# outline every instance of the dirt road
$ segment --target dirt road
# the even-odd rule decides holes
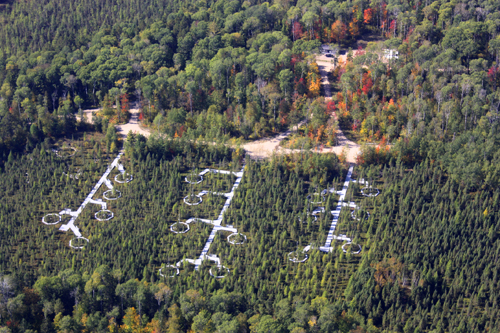
[[[243,145],[243,147],[252,158],[257,159],[261,159],[269,157],[274,153],[279,153],[286,154],[300,152],[300,149],[290,149],[279,147],[280,142],[293,132],[289,130],[275,137],[263,139]],[[343,132],[339,129],[337,135],[339,144],[335,147],[324,149],[320,151],[314,150],[319,153],[334,153],[338,155],[342,154],[344,147],[346,147],[347,157],[347,162],[352,163],[356,163],[356,159],[360,149],[360,145],[346,138]],[[331,91],[330,84],[328,80],[328,74],[335,66],[332,59],[322,54],[316,56],[316,60],[322,79],[322,84],[324,88],[325,98],[327,101],[331,99]],[[340,55],[338,60],[345,63],[346,55]],[[303,124],[304,120],[299,126]]]
[[[93,114],[94,113],[99,111],[101,109],[85,109],[87,110],[83,110],[83,115],[85,119],[86,122],[92,124],[93,122],[92,118]],[[80,121],[80,117],[78,116],[76,116],[76,118],[79,122]]]
[[[292,133],[292,129],[290,129],[282,133],[277,136],[270,138],[266,138],[252,142],[247,143],[242,146],[246,151],[249,156],[254,159],[264,159],[271,156],[273,153],[278,151],[278,149],[281,151],[279,144],[285,138]],[[305,123],[305,119],[293,128],[293,132],[298,129],[296,128],[301,126]]]
[[[269,157],[276,153],[281,153],[285,154],[302,151],[298,149],[286,149],[279,146],[280,142],[297,129],[295,127],[274,137],[266,138],[256,141],[247,143],[242,146],[252,159],[264,159]],[[334,153],[340,156],[345,146],[347,149],[347,161],[354,164],[360,149],[360,145],[347,139],[342,131],[338,130],[339,145],[334,147],[325,149],[316,152],[323,153]],[[147,137],[152,133],[148,130],[141,127],[138,120],[139,110],[136,106],[135,108],[130,109],[131,117],[127,124],[116,126],[117,131],[123,138],[131,131],[134,133],[141,134]],[[331,93],[330,84],[328,80],[328,74],[334,67],[333,59],[321,54],[316,57],[322,80],[326,100],[331,100]],[[88,122],[92,124],[92,114],[99,109],[89,109],[83,111]],[[340,61],[345,61],[345,55],[340,55]],[[305,123],[305,120],[298,124],[299,127]]]
[[[343,132],[339,129],[337,133],[338,145],[329,149],[325,149],[321,152],[327,153],[328,152],[333,152],[338,155],[340,155],[345,147],[347,148],[347,162],[352,163],[356,163],[356,158],[359,153],[360,149],[360,145],[346,138]],[[325,100],[331,100],[331,91],[330,84],[328,78],[328,74],[333,68],[334,70],[334,65],[331,60],[333,58],[328,58],[323,55],[318,55],[316,58],[318,65],[319,70],[322,77],[322,84],[324,88],[325,96]],[[341,58],[341,61],[345,61],[345,54],[338,57]],[[336,117],[336,114],[332,115]]]
[[[131,116],[128,123],[126,124],[121,125],[117,125],[115,126],[118,134],[123,137],[126,138],[127,134],[131,131],[136,134],[141,134],[146,137],[148,137],[151,133],[150,131],[141,127],[138,120],[139,115],[140,111],[138,108],[133,108],[128,111],[131,113]]]
[[[136,106],[129,110],[131,116],[127,124],[117,125],[115,126],[117,131],[119,135],[125,138],[130,130],[134,133],[141,134],[147,137],[152,133],[149,130],[142,128],[139,123],[138,119],[140,111],[138,107]],[[93,122],[92,118],[94,113],[99,111],[101,109],[87,109],[83,111],[86,122],[92,124]],[[76,118],[79,120],[79,117]]]

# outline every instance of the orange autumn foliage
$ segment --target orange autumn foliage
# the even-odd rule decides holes
[[[334,114],[336,107],[335,102],[333,101],[329,101],[327,104],[327,111],[330,116],[334,115]]]
[[[369,72],[363,74],[362,81],[362,91],[366,96],[371,89],[373,85],[373,82],[370,75],[370,71],[367,71]]]
[[[321,80],[318,76],[316,79],[311,79],[309,86],[309,90],[311,97],[315,97],[319,96],[320,92]]]
[[[365,24],[369,24],[371,21],[373,17],[373,9],[369,8],[365,10],[364,10],[363,14],[364,22]]]
[[[323,125],[321,125],[317,130],[316,142],[321,142],[323,139],[325,132],[325,126]]]
[[[331,29],[331,38],[337,43],[341,41],[345,38],[347,30],[346,26],[342,21],[338,20],[337,20],[332,24]]]
[[[319,69],[317,63],[313,62],[310,66],[310,70],[307,75],[308,88],[310,97],[315,97],[319,96],[320,92],[321,84],[321,77],[319,74]]]
[[[404,273],[404,265],[395,258],[391,258],[389,259],[385,259],[382,261],[375,264],[370,264],[375,270],[374,277],[377,284],[382,287],[388,282],[392,283],[397,282],[401,283],[401,278]]]
[[[140,330],[140,317],[135,308],[131,307],[126,310],[125,315],[123,318],[123,323],[120,327],[120,331],[123,332],[129,332],[127,331],[134,332]]]
[[[134,307],[132,307],[127,309],[123,318],[123,324],[119,328],[118,332],[123,332],[146,333],[156,333],[160,332],[160,326],[158,321],[154,319],[143,327],[142,328],[140,315],[139,315]]]
[[[120,101],[121,109],[122,113],[124,113],[128,112],[130,107],[129,108],[129,103],[128,94],[125,93],[125,94],[120,95]]]
[[[357,23],[357,19],[356,18],[352,18],[354,19],[349,23],[349,32],[351,36],[357,36],[359,33],[359,28]]]

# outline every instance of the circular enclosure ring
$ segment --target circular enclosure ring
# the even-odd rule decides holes
[[[313,195],[317,195],[321,196],[321,199],[323,200],[314,202],[312,200],[312,195],[308,195],[307,198],[309,201],[309,203],[314,204],[322,204],[325,200],[325,196],[321,193],[313,193]]]
[[[346,245],[352,244],[352,242],[349,242],[345,243],[342,247],[343,252],[346,253],[347,253],[347,250],[345,248]],[[359,248],[359,250],[354,252],[352,250],[351,253],[354,254],[359,254],[362,250],[362,246],[358,244]]]
[[[203,176],[199,175],[197,176],[201,179],[199,181],[193,182],[189,181],[187,176],[185,177],[185,181],[190,184],[198,184],[202,182],[203,180]]]
[[[183,200],[187,205],[191,205],[191,206],[195,205],[199,205],[202,201],[202,197],[195,195],[198,199],[199,197],[199,201],[195,203],[190,203],[187,201],[188,197],[187,195]]]
[[[351,211],[351,216],[354,220],[361,221],[361,218],[356,216],[358,215],[355,212],[359,210],[359,208],[354,209],[356,210]],[[368,219],[370,215],[370,214],[367,210],[366,213],[365,220],[369,220]]]
[[[321,211],[314,211],[310,214],[313,216],[314,216],[315,220],[316,222],[318,218],[317,216],[318,214],[325,213],[324,209]]]
[[[107,193],[110,193],[114,190],[109,190],[103,193],[103,197],[107,200],[116,200],[121,197],[121,192],[117,190],[114,191],[119,195],[115,198],[111,198],[107,196]]]
[[[95,213],[95,218],[99,221],[107,221],[113,218],[114,217],[114,213],[112,211],[108,210],[101,210]],[[101,213],[104,212],[108,212],[110,215],[110,217],[106,218],[102,219],[104,218],[100,218],[99,219],[98,214]]]
[[[118,176],[119,176],[121,175],[116,175],[114,179],[117,183],[129,183],[132,179],[133,181],[133,176],[131,174],[127,173],[126,172],[127,177],[126,179],[122,181],[118,180]]]
[[[78,180],[80,175],[82,174],[81,169],[78,169],[76,174],[74,174],[63,172],[63,175],[68,176],[69,176],[70,180],[71,179],[75,178],[74,179]]]
[[[171,265],[167,265],[159,269],[159,275],[163,277],[168,277],[172,278],[176,276],[177,275],[179,275],[179,269],[175,266]],[[165,268],[172,268],[176,270],[176,272],[174,275],[168,276],[167,274],[167,276],[162,273],[162,270]]]
[[[69,246],[74,249],[82,249],[85,247],[83,246],[73,246],[72,244],[73,240],[80,239],[82,239],[88,243],[89,243],[89,240],[87,238],[81,237],[76,237],[72,239],[69,242]]]
[[[366,187],[362,189],[361,190],[362,195],[369,197],[375,197],[379,195],[380,193],[379,189],[378,188]],[[365,190],[367,190],[368,189],[374,190],[377,192],[375,193],[371,193],[365,194]]]
[[[295,254],[295,252],[290,252],[288,255],[288,259],[293,262],[296,263],[301,263],[305,262],[308,258],[308,256],[309,255],[305,254],[304,253],[305,257],[303,260],[299,260],[294,257],[292,257],[290,256]]]
[[[42,223],[46,224],[47,225],[53,225],[57,224],[61,222],[61,216],[59,214],[55,213],[51,213],[46,215],[42,218]],[[47,222],[45,221],[46,217],[48,217],[49,216],[56,216],[58,217],[58,221],[54,222]]]
[[[77,151],[77,149],[73,147],[68,147],[68,148],[73,150],[74,151],[71,155],[65,156],[66,157],[71,157],[75,155]],[[56,156],[60,157],[65,157],[64,156],[62,156],[59,154],[59,150],[55,149],[52,150],[55,152]]]
[[[172,224],[170,228],[171,231],[178,234],[182,234],[188,232],[190,229],[189,225],[187,223],[181,222],[177,222],[173,224]],[[184,231],[177,231],[173,229],[174,225],[176,225],[177,224],[181,224],[186,226],[188,228]]]
[[[245,235],[241,233],[234,233],[230,234],[227,238],[227,241],[231,244],[236,245],[240,245],[244,243],[247,239],[246,235]],[[234,235],[242,235],[244,238],[244,240],[240,242],[231,241],[230,238]]]
[[[308,221],[307,217],[304,219],[300,216],[297,217],[297,218],[299,222],[301,222],[305,224],[309,222]],[[307,216],[312,216],[314,217],[314,222],[318,221],[317,220],[317,215],[312,213],[307,213]]]
[[[216,278],[217,279],[223,278],[226,276],[224,275],[215,276],[212,271],[213,267],[211,268],[210,268],[209,272],[211,276]],[[221,268],[227,270],[227,274],[228,273],[230,272],[228,268],[222,265],[221,265],[217,268]]]

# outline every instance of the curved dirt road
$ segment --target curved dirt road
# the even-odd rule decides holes
[[[279,146],[280,142],[293,132],[298,127],[294,127],[274,137],[266,138],[252,142],[247,143],[242,146],[252,159],[264,159],[269,157],[276,153],[281,153],[285,154],[303,151],[299,149],[286,149]],[[360,145],[347,139],[339,128],[337,136],[339,144],[335,147],[324,149],[320,151],[312,150],[319,153],[333,153],[340,155],[346,146],[347,150],[347,162],[352,163],[356,163],[356,158],[360,149]],[[139,110],[137,106],[129,110],[131,117],[128,123],[121,125],[115,125],[119,135],[125,139],[130,130],[134,133],[141,134],[147,137],[152,133],[148,130],[141,127],[138,120]],[[328,80],[328,73],[335,67],[330,58],[320,54],[316,58],[321,76],[325,94],[325,100],[331,100],[331,95],[330,84]],[[85,117],[89,123],[92,123],[92,113],[98,111],[98,109],[89,109],[83,111]],[[297,125],[299,127],[305,123],[305,119]],[[345,55],[338,57],[345,62]]]
[[[293,149],[281,148],[279,145],[281,141],[291,134],[291,129],[275,137],[263,139],[243,145],[243,147],[252,158],[261,159],[271,156],[274,152],[286,154],[300,152],[303,150],[299,149]],[[346,147],[347,157],[347,162],[352,163],[356,163],[356,159],[360,149],[360,145],[346,138],[343,132],[339,128],[337,135],[338,141],[338,145],[334,147],[320,150],[311,150],[320,153],[330,153],[332,152],[340,156]],[[330,84],[328,78],[328,73],[335,67],[331,59],[321,54],[316,57],[316,61],[322,78],[321,82],[324,88],[325,98],[327,101],[331,99],[331,93]],[[345,61],[345,55],[340,55],[341,61]],[[302,125],[305,121],[302,121],[298,126]]]

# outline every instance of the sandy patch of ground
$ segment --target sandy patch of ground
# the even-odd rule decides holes
[[[347,154],[347,162],[352,163],[356,163],[356,159],[359,153],[360,149],[360,145],[346,138],[343,132],[339,129],[337,133],[338,141],[338,145],[334,147],[322,150],[321,152],[326,153],[333,152],[340,156],[345,146]],[[328,73],[335,67],[332,61],[327,62],[323,59],[332,59],[327,57],[323,55],[317,55],[317,61],[319,70],[322,77],[322,84],[324,88],[325,96],[326,101],[331,99],[331,94],[330,83],[328,79]],[[339,55],[339,61],[345,62],[346,55]],[[333,116],[337,117],[336,116],[335,112]]]
[[[118,134],[125,139],[130,130],[132,133],[141,134],[147,137],[152,133],[150,131],[140,126],[138,119],[140,111],[137,107],[129,109],[131,116],[127,124],[117,125],[115,126]],[[94,113],[99,111],[101,109],[97,108],[98,109],[89,109],[83,110],[83,112],[86,122],[92,124],[93,122],[92,118]],[[80,120],[78,116],[76,120]]]
[[[303,150],[297,149],[287,149],[279,146],[280,141],[284,139],[291,134],[291,130],[289,130],[276,137],[267,139],[263,139],[255,142],[249,143],[243,146],[245,148],[252,158],[257,158],[261,159],[271,156],[273,152],[285,154],[301,152]],[[341,155],[345,147],[347,156],[347,162],[355,164],[360,150],[360,145],[346,138],[343,132],[339,129],[337,134],[338,140],[338,145],[334,147],[322,149],[311,150],[318,153],[334,153],[338,155]],[[322,54],[316,57],[316,59],[320,73],[322,77],[322,81],[321,82],[324,88],[325,97],[326,101],[331,99],[331,92],[330,83],[328,79],[328,73],[336,67],[332,59]],[[346,55],[340,55],[338,60],[345,63]]]
[[[275,153],[284,154],[300,152],[300,149],[286,149],[279,146],[280,142],[298,128],[294,127],[274,137],[259,140],[247,143],[242,146],[252,159],[264,159],[270,157]],[[352,163],[356,163],[356,158],[360,149],[360,145],[347,139],[340,129],[338,132],[339,143],[337,146],[320,150],[312,150],[319,153],[334,153],[340,156],[345,146],[347,151],[347,162]],[[148,130],[141,127],[138,120],[139,112],[139,108],[130,109],[131,116],[128,123],[123,125],[116,125],[117,133],[125,139],[130,130],[137,134],[141,134],[147,137],[152,133]],[[316,57],[322,80],[326,100],[331,99],[331,93],[330,84],[328,80],[328,74],[335,66],[333,59],[321,54]],[[92,123],[92,114],[100,109],[89,109],[83,111],[86,118],[87,122]],[[340,55],[338,61],[345,62],[347,55]],[[305,123],[305,120],[296,125],[299,127]]]
[[[92,124],[93,124],[93,118],[92,120],[93,114],[93,113],[97,112],[101,109],[98,108],[96,109],[89,109],[83,110],[83,114],[86,122]],[[76,118],[79,122],[80,121],[80,117],[78,116],[76,116]]]
[[[127,135],[130,131],[133,133],[137,134],[141,134],[146,137],[148,137],[151,133],[150,131],[146,129],[141,127],[138,120],[140,110],[136,108],[135,108],[128,110],[131,114],[131,116],[128,123],[126,124],[121,125],[117,125],[115,126],[118,134],[123,137],[126,137]]]
[[[269,157],[280,148],[279,143],[285,138],[292,133],[292,129],[290,129],[282,133],[277,136],[271,138],[267,138],[248,143],[247,143],[242,146],[250,157],[254,159],[263,159]],[[298,124],[298,128],[306,122],[303,121]],[[296,125],[293,129],[294,130],[298,129]]]

